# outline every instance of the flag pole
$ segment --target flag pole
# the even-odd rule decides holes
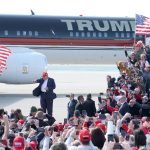
[[[146,46],[146,39],[147,35],[145,35],[145,42],[144,42]]]
[[[136,13],[135,15],[135,27],[134,38],[133,49],[136,43]]]

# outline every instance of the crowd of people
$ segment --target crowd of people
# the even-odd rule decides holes
[[[28,116],[23,115],[20,109],[13,110],[9,113],[2,109],[0,109],[0,135],[1,139],[0,144],[0,149],[25,150],[23,149],[38,150],[40,149],[45,150],[114,150],[150,150],[150,78],[150,60],[149,47],[145,46],[142,41],[138,41],[129,55],[125,50],[126,61],[117,62],[117,66],[120,72],[120,76],[117,78],[112,77],[108,74],[107,81],[108,88],[106,89],[106,93],[99,93],[97,98],[98,106],[95,105],[95,102],[92,98],[92,94],[87,94],[86,98],[82,95],[78,95],[77,99],[73,93],[66,96],[70,99],[67,106],[68,111],[68,115],[64,118],[64,122],[57,122],[57,118],[55,119],[52,115],[52,111],[45,111],[49,108],[41,104],[41,108],[32,107]],[[49,90],[44,86],[42,94]],[[43,74],[44,78],[48,79],[48,74]],[[49,86],[49,89],[53,90],[56,86]],[[47,100],[43,95],[43,99]]]

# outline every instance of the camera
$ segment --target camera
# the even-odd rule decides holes
[[[66,97],[70,98],[70,95],[67,94]]]

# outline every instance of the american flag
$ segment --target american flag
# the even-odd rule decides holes
[[[150,18],[146,17],[145,16],[136,14],[136,21],[135,19],[136,23],[135,34],[140,35],[150,35]]]
[[[11,53],[12,53],[10,49],[4,46],[0,46],[0,76],[2,74],[3,70],[3,69],[7,69],[6,62]]]

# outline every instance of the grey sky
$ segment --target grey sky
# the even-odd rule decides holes
[[[0,0],[0,14],[27,14],[31,15],[30,10],[31,9],[38,15],[56,15],[73,16],[77,16],[81,15],[86,16],[105,16],[120,17],[124,17],[126,16],[131,17],[135,17],[135,13],[150,17],[149,10],[149,0],[99,0]]]

